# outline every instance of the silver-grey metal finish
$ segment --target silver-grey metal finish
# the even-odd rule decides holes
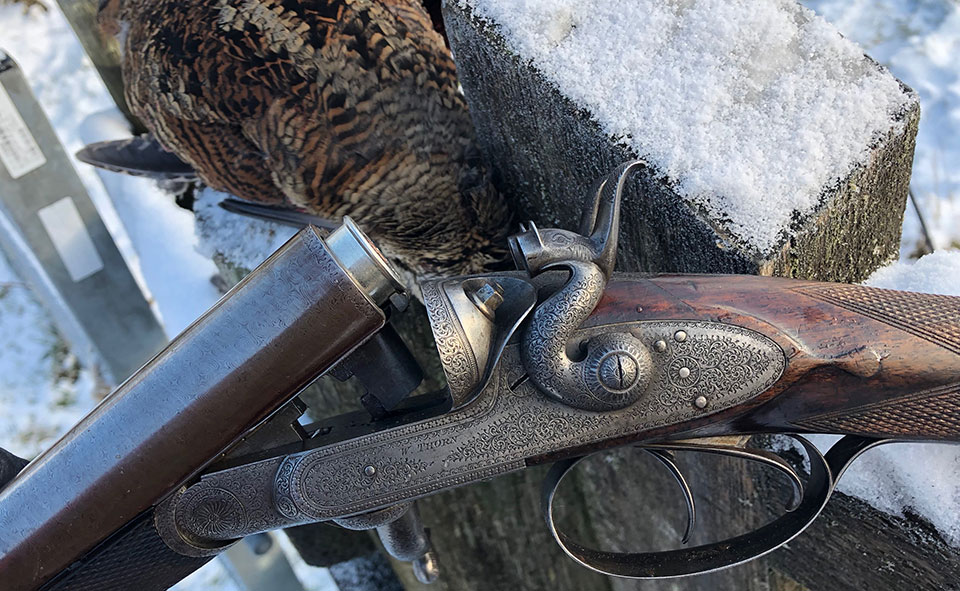
[[[439,577],[440,571],[436,554],[434,550],[430,550],[424,556],[413,562],[413,571],[417,579],[424,584],[430,584],[436,581]]]
[[[739,445],[726,445],[713,440],[701,441],[695,440],[686,440],[646,444],[641,447],[650,451],[693,451],[727,456],[752,461],[777,470],[788,479],[792,490],[792,500],[787,506],[787,511],[793,511],[801,502],[804,490],[802,480],[794,468],[779,456],[767,450],[755,449]]]
[[[0,161],[0,246],[19,275],[27,281],[51,314],[58,329],[81,360],[88,366],[99,364],[112,383],[120,383],[165,346],[167,338],[121,255],[65,151],[20,70],[12,60],[0,51],[0,92],[16,112],[0,113],[0,125],[19,126],[12,118],[20,117],[24,125],[19,129],[0,129],[0,151],[22,151],[21,143],[35,142],[36,151],[28,166],[8,168]]]
[[[600,184],[585,217],[581,234],[559,229],[539,230],[534,226],[509,240],[517,264],[534,276],[550,269],[561,267],[570,270],[570,279],[560,290],[538,306],[525,330],[521,349],[524,364],[532,379],[545,394],[573,407],[597,411],[615,410],[634,404],[646,390],[650,379],[651,359],[646,347],[628,333],[609,332],[594,340],[583,342],[584,356],[571,356],[572,335],[592,312],[601,298],[608,279],[613,271],[617,243],[620,203],[625,182],[633,171],[645,166],[642,161],[624,164]]]
[[[344,216],[342,225],[324,238],[328,251],[339,265],[354,281],[357,286],[378,306],[384,306],[392,294],[404,292],[403,282],[379,250],[356,225],[349,216]]]
[[[408,502],[394,505],[377,510],[353,516],[338,518],[332,520],[338,525],[347,529],[361,531],[366,530],[375,529],[393,522],[400,518],[411,509],[412,503]],[[375,474],[366,474],[372,476]]]
[[[0,577],[11,589],[33,588],[72,563],[108,535],[161,500],[289,401],[298,391],[350,353],[385,324],[385,312],[371,300],[392,282],[387,272],[360,284],[337,264],[335,257],[344,255],[326,246],[314,227],[303,230],[242,281],[155,358],[123,384],[65,436],[30,465],[0,493]],[[207,503],[191,516],[216,532],[226,532],[241,515],[233,514],[243,485],[233,490],[210,490]],[[169,521],[157,515],[158,526]],[[200,540],[189,540],[192,545],[203,546]],[[358,241],[351,230],[350,244]]]
[[[635,404],[622,409],[601,413],[572,407],[545,396],[529,378],[518,345],[507,345],[489,383],[470,403],[446,414],[323,447],[209,474],[187,490],[177,510],[179,527],[197,538],[229,539],[272,528],[359,514],[523,468],[529,460],[554,451],[629,437],[640,437],[646,431],[729,409],[763,392],[779,378],[787,362],[781,348],[768,338],[747,329],[719,323],[684,321],[655,321],[586,328],[574,332],[575,341],[599,339],[611,331],[626,333],[648,348],[659,340],[669,340],[669,348],[652,356],[648,385]],[[683,343],[675,342],[671,336],[682,328],[689,336]],[[711,400],[707,409],[698,409],[694,402],[701,395]],[[675,371],[681,364],[693,370],[685,380]],[[220,508],[219,519],[209,519],[211,505]],[[372,476],[366,473],[367,466],[376,467]]]
[[[406,511],[397,519],[377,528],[378,534],[385,548],[391,556],[406,561],[411,562],[415,576],[421,583],[428,584],[435,582],[440,573],[438,562],[429,537],[429,533],[423,525],[416,502],[409,504]]]
[[[681,493],[684,499],[687,511],[687,523],[681,539],[681,544],[687,544],[696,524],[696,506],[693,494],[691,489],[678,465],[675,463],[673,455],[670,450],[657,449],[653,448],[641,448],[660,462],[671,473],[681,490]]]
[[[489,379],[505,345],[536,304],[537,298],[536,289],[525,279],[502,275],[427,281],[421,285],[425,305],[453,402],[453,409],[469,403]]]
[[[409,503],[403,513],[396,519],[377,528],[378,533],[384,546],[393,557],[410,562],[417,560],[426,554],[431,548],[430,541],[423,526],[416,503]]]
[[[688,442],[692,447],[708,453],[730,453],[749,460],[759,461],[788,475],[794,487],[795,496],[786,514],[755,530],[729,539],[689,548],[651,552],[629,553],[598,550],[582,545],[560,530],[554,520],[553,509],[557,489],[565,477],[584,457],[556,462],[544,482],[541,496],[543,516],[553,537],[567,555],[586,568],[605,574],[630,578],[662,578],[698,575],[743,563],[773,551],[802,533],[821,513],[844,471],[864,452],[877,446],[897,441],[846,435],[824,455],[810,442],[800,436],[791,436],[804,450],[810,464],[810,475],[802,491],[798,491],[799,481],[794,470],[777,456],[754,450],[733,450]]]

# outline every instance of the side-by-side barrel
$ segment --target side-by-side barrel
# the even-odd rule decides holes
[[[122,384],[83,420],[0,491],[0,585],[8,591],[38,588],[169,494],[381,328],[386,320],[381,305],[402,287],[388,263],[353,224],[349,220],[324,241],[313,226],[304,229],[228,293],[157,356]]]

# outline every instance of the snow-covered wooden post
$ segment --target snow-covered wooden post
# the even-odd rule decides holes
[[[651,165],[625,198],[618,268],[624,270],[771,274],[836,281],[860,281],[897,254],[919,114],[917,97],[824,22],[799,6],[773,0],[666,2],[661,0],[518,2],[486,0],[444,0],[447,31],[484,154],[493,165],[500,189],[511,196],[521,219],[534,219],[540,226],[577,227],[581,204],[591,184],[625,159],[641,156]],[[909,585],[919,575],[930,588],[949,586],[950,575],[928,568],[931,556],[958,557],[927,524],[893,520],[853,498],[838,496],[818,524],[788,549],[728,571],[679,581],[638,583],[601,577],[574,564],[552,545],[538,512],[540,472],[529,471],[424,500],[422,512],[441,556],[444,575],[436,588],[464,590],[501,589],[743,589],[859,589],[863,580],[883,581],[886,588]],[[651,549],[658,541],[675,542],[683,525],[682,502],[668,480],[650,477],[656,466],[619,451],[612,460],[587,466],[575,486],[583,505],[573,508],[588,542],[612,549]],[[757,527],[770,519],[763,498],[779,498],[782,485],[741,464],[705,456],[683,463],[702,504],[697,542]],[[893,569],[882,566],[894,544],[899,545]],[[884,540],[865,533],[872,528],[891,530]],[[903,541],[911,536],[924,538],[923,545]]]
[[[492,0],[447,0],[448,31],[462,83],[486,156],[494,163],[502,189],[514,197],[521,214],[544,226],[576,227],[580,204],[590,185],[622,161],[639,156],[650,162],[651,168],[625,200],[620,270],[757,273],[856,282],[897,254],[920,106],[915,95],[824,21],[798,5],[774,1],[748,2],[496,2]]]

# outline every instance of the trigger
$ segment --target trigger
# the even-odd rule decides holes
[[[792,499],[786,508],[788,512],[794,511],[799,505],[804,495],[804,487],[802,479],[793,467],[777,454],[761,449],[749,448],[745,446],[746,438],[741,444],[733,445],[724,443],[718,438],[714,439],[704,438],[705,439],[678,440],[664,443],[644,444],[643,449],[650,450],[695,451],[717,454],[752,461],[774,469],[786,476],[791,485],[792,491]]]
[[[695,526],[696,520],[696,511],[694,498],[691,490],[686,480],[673,458],[673,454],[667,450],[641,448],[662,463],[671,473],[680,487],[686,503],[687,511],[687,525],[681,541],[682,544],[686,544],[689,540],[691,534]]]
[[[654,552],[622,553],[593,549],[578,542],[557,528],[553,512],[557,489],[564,477],[582,458],[562,460],[554,464],[544,481],[541,497],[543,515],[552,536],[565,553],[580,564],[601,573],[622,577],[648,579],[686,576],[708,572],[742,563],[767,553],[790,541],[804,530],[819,515],[833,491],[835,481],[834,474],[840,474],[862,451],[889,440],[874,440],[855,437],[843,439],[824,457],[813,444],[799,436],[790,436],[802,446],[810,463],[810,472],[800,504],[793,512],[788,512],[754,531],[731,538],[694,547]],[[659,450],[681,449],[710,452],[757,460],[769,465],[770,458],[754,451],[745,451],[739,447],[703,439],[642,445]]]

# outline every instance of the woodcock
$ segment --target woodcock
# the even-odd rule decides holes
[[[458,91],[455,67],[442,36],[434,29],[430,16],[418,0],[103,0],[100,9],[101,25],[122,43],[125,92],[132,112],[142,120],[161,145],[195,170],[200,179],[212,187],[261,204],[295,208],[334,222],[347,214],[357,221],[395,262],[419,276],[478,272],[506,260],[505,237],[511,228],[509,209],[493,185],[476,149],[474,131],[464,99]],[[86,151],[87,160],[111,168],[110,163],[98,161],[104,152]]]

